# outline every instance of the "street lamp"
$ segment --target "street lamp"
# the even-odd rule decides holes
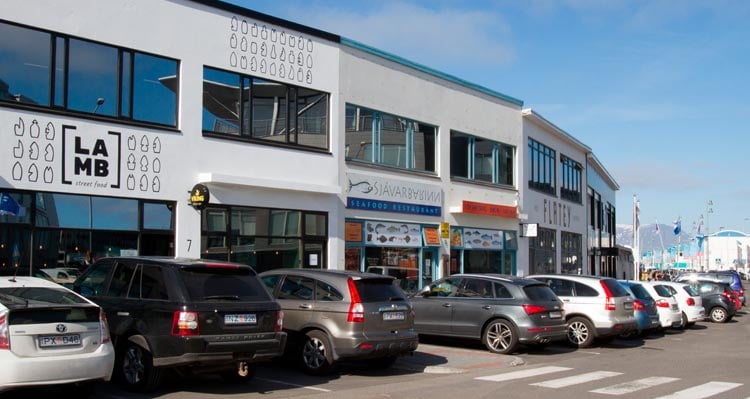
[[[706,243],[706,271],[710,270],[710,260],[709,241],[710,231],[709,222],[710,214],[713,213],[713,207],[712,209],[713,203],[710,199],[707,204],[706,225],[706,235],[705,239]]]

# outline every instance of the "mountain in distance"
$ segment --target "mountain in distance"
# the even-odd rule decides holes
[[[673,225],[659,224],[659,234],[656,230],[656,224],[640,225],[640,251],[660,250],[663,248],[667,249],[678,244],[678,236],[673,233]],[[633,230],[632,225],[616,224],[616,244],[633,248]],[[684,246],[691,244],[695,237],[693,232],[686,232],[684,226],[679,235],[679,243]]]

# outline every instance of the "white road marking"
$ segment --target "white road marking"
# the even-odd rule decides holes
[[[667,383],[673,382],[679,380],[679,378],[665,377],[660,377],[650,377],[614,385],[607,387],[590,391],[588,392],[612,395],[621,395],[652,387]]]
[[[488,376],[474,378],[477,380],[490,381],[497,382],[523,378],[558,372],[570,370],[572,368],[551,366],[523,370]]]
[[[610,377],[621,375],[622,373],[618,372],[602,371],[595,371],[574,376],[550,380],[543,382],[530,384],[530,385],[551,388],[560,388],[583,383],[599,380]]]
[[[669,395],[663,396],[656,399],[700,399],[709,397],[735,388],[744,385],[740,383],[736,383],[715,381],[712,381],[707,383],[679,391]]]
[[[307,389],[324,392],[333,392],[330,390],[321,388],[302,385],[290,383],[288,382],[271,379],[264,378],[260,378],[256,377],[255,379],[285,385],[294,387]]]

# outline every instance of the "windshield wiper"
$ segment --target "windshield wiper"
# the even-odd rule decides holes
[[[237,295],[213,295],[211,296],[206,296],[202,299],[207,300],[240,300],[240,297]]]
[[[393,296],[389,298],[389,301],[403,301],[405,298],[398,296]]]

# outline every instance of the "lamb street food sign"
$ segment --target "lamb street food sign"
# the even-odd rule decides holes
[[[432,216],[441,216],[442,196],[442,191],[440,187],[417,183],[372,176],[353,174],[348,174],[347,208],[385,212],[413,214]]]

